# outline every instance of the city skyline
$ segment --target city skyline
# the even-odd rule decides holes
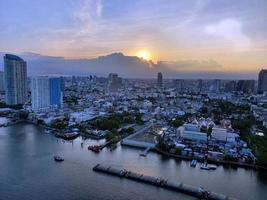
[[[34,52],[45,55],[65,57],[67,60],[76,58],[78,63],[83,58],[91,59],[117,52],[121,52],[127,56],[136,56],[152,60],[156,65],[158,61],[164,61],[166,71],[171,70],[178,73],[185,71],[189,74],[208,72],[212,74],[234,74],[234,77],[240,77],[240,73],[256,78],[258,71],[267,65],[266,51],[267,52],[265,35],[266,29],[265,22],[267,17],[265,12],[267,5],[266,1],[210,1],[206,0],[194,1],[171,1],[167,4],[161,0],[138,1],[124,3],[126,1],[82,0],[78,1],[58,1],[48,4],[44,1],[33,2],[19,1],[0,2],[0,10],[1,16],[0,25],[1,29],[0,34],[1,52],[19,53],[24,52]],[[5,7],[14,7],[13,15],[9,15]],[[152,65],[144,65],[142,70],[146,71]]]
[[[267,30],[267,0],[77,0],[0,0],[0,171],[0,199],[15,200],[25,199],[30,200],[59,200],[95,199],[138,200],[186,200],[191,199],[214,200],[258,200],[267,199]]]

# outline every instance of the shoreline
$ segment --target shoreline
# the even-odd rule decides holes
[[[234,162],[230,161],[220,161],[213,159],[208,158],[208,160],[207,161],[214,164],[224,165],[225,166],[238,167],[247,169],[258,170],[265,170],[263,171],[267,172],[267,168],[262,166],[250,164]],[[173,154],[163,151],[157,148],[154,148],[153,150],[158,153],[165,156],[182,159],[185,160],[190,160],[194,159],[200,161],[204,161],[204,159],[197,158],[192,156],[185,156]]]
[[[238,167],[248,169],[257,170],[255,171],[261,170],[265,170],[263,171],[267,172],[267,167],[256,165],[251,164],[243,163],[228,161],[221,161],[213,159],[208,158],[208,160],[207,161],[213,164],[223,165],[225,166]],[[161,150],[155,147],[155,148],[150,149],[152,150],[159,154],[170,157],[177,158],[184,160],[188,160],[189,161],[193,159],[200,161],[204,161],[204,159],[198,158],[191,156],[185,156],[169,153]],[[36,123],[35,123],[29,120],[17,120],[19,121],[8,123],[8,125],[6,127],[14,125],[21,123],[26,123],[33,124],[40,127],[45,128],[49,128]],[[91,138],[89,137],[86,139],[91,139],[100,140],[96,138]],[[120,141],[124,138],[122,138],[116,142],[115,143],[121,142]],[[84,135],[80,135],[81,138]],[[56,136],[54,133],[53,135],[56,137]]]

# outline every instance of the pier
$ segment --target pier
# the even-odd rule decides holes
[[[106,166],[99,164],[97,164],[93,169],[94,171],[103,173],[115,176],[122,178],[129,179],[136,181],[141,182],[163,188],[175,191],[189,195],[198,198],[208,200],[236,200],[236,199],[229,197],[225,196],[225,195],[212,192],[206,190],[201,187],[196,187],[177,182],[173,182],[159,177],[154,177],[141,174],[125,170],[126,169],[120,169],[114,168],[110,166]]]
[[[144,151],[140,153],[140,156],[146,157],[151,148],[152,147],[147,147]]]

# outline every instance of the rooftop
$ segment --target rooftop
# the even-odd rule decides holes
[[[5,54],[4,58],[6,59],[18,61],[25,61],[23,59],[15,55],[11,54]]]

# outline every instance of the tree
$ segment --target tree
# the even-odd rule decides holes
[[[200,132],[205,133],[207,133],[208,130],[206,126],[201,126],[200,131]]]
[[[211,124],[208,128],[207,133],[207,138],[208,138],[212,139],[211,138],[212,134],[211,136],[213,130],[213,126]]]
[[[177,128],[183,125],[183,121],[181,119],[177,118],[175,120],[171,121],[171,124],[172,126]]]

